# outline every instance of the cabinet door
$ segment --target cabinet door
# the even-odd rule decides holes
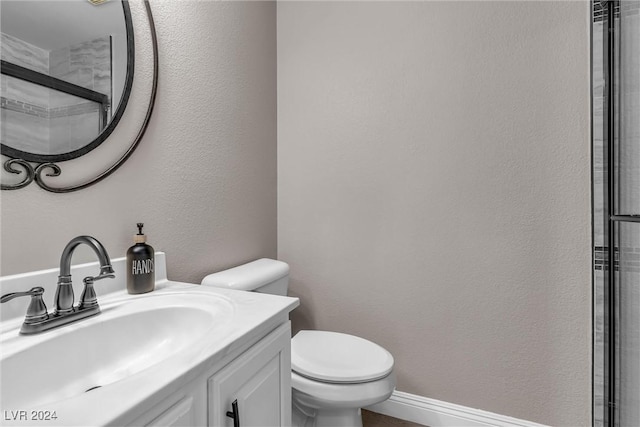
[[[289,426],[291,422],[290,357],[290,325],[289,321],[278,328],[208,380],[209,425],[217,427],[234,426],[234,421],[226,412],[233,412],[232,405],[236,401],[240,427],[253,427]]]
[[[154,427],[171,427],[194,426],[196,423],[196,417],[197,415],[193,403],[193,397],[190,396],[183,399],[165,411],[145,426]]]
[[[206,416],[206,383],[203,377],[177,390],[170,396],[157,404],[151,409],[134,419],[133,422],[116,423],[116,425],[145,426],[152,427],[186,427],[205,426],[207,421]]]

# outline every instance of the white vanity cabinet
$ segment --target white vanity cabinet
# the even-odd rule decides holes
[[[209,416],[208,426],[234,426],[234,417],[239,417],[238,425],[264,427],[291,425],[291,387],[290,346],[291,334],[288,321],[209,379],[207,388]]]
[[[291,332],[289,313],[300,304],[297,298],[211,287],[167,280],[164,253],[155,252],[156,286],[153,292],[131,296],[126,291],[126,258],[112,259],[112,266],[116,272],[115,288],[100,297],[101,314],[40,334],[24,337],[19,334],[27,307],[18,305],[15,311],[0,311],[0,371],[2,386],[0,426],[22,427],[46,425],[50,427],[119,426],[186,426],[190,427],[233,426],[234,420],[226,416],[236,400],[241,426],[289,426],[291,417]],[[51,269],[0,278],[0,294],[23,291],[41,283],[52,300],[59,270]],[[92,276],[100,267],[97,262],[72,268],[73,278]],[[49,355],[46,363],[33,367],[43,354]]]
[[[241,427],[291,426],[291,386],[290,347],[291,335],[290,322],[285,322],[237,357],[215,372],[206,372],[200,377],[137,419],[129,425],[163,427],[192,427],[196,426],[233,427],[235,420],[226,413],[233,414],[233,402],[236,402],[236,413]]]

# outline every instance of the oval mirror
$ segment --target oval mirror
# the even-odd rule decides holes
[[[100,145],[115,128],[126,107],[133,81],[134,51],[132,20],[127,0],[2,0],[0,4],[1,20],[1,113],[1,147],[3,155],[34,162],[59,162],[80,157]]]

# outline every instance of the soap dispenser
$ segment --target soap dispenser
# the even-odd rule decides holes
[[[155,284],[154,250],[150,245],[146,244],[146,236],[142,233],[143,223],[137,223],[138,230],[138,234],[134,235],[134,245],[129,248],[126,255],[127,273],[127,290],[129,294],[140,294],[150,292],[154,290]]]

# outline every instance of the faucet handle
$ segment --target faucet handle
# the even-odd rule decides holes
[[[47,319],[48,317],[47,309],[42,298],[44,291],[44,287],[34,287],[28,291],[22,292],[16,292],[7,294],[0,297],[0,303],[4,303],[18,297],[27,296],[31,296],[31,300],[25,317],[25,323],[28,324],[37,323]]]
[[[115,278],[115,274],[112,273],[114,272],[109,273],[105,273],[107,274],[101,272],[98,276],[89,276],[84,278],[83,281],[86,285],[87,281],[89,281],[94,282],[98,280],[100,280],[108,278]]]
[[[94,307],[98,307],[97,297],[93,285],[94,281],[101,280],[107,278],[115,278],[115,274],[108,273],[103,275],[102,271],[98,276],[88,276],[83,279],[84,289],[82,293],[80,298],[80,302],[78,308],[83,309]]]
[[[34,287],[28,291],[18,292],[11,293],[3,295],[0,299],[0,303],[4,303],[17,297],[26,296],[36,296],[41,295],[45,292],[43,287]]]

